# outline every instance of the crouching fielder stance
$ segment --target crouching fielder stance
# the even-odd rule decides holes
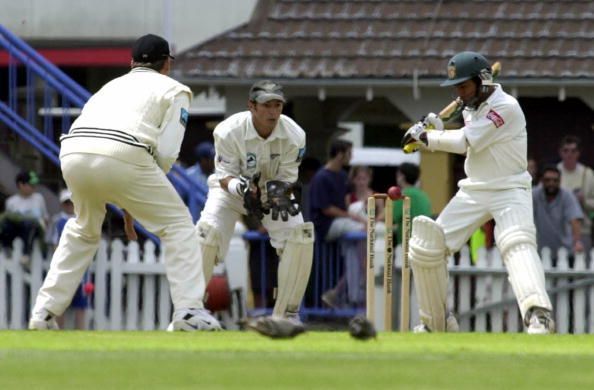
[[[113,203],[125,209],[149,230],[159,236],[164,250],[165,265],[175,311],[169,330],[220,330],[219,322],[203,308],[203,298],[206,284],[202,272],[202,260],[197,233],[188,210],[165,175],[177,158],[185,130],[189,105],[192,95],[190,89],[167,76],[172,63],[168,43],[163,38],[149,34],[138,39],[132,49],[132,71],[109,82],[89,100],[67,134],[62,137],[60,156],[63,177],[71,191],[76,217],[68,221],[53,257],[49,271],[38,294],[29,324],[29,329],[48,329],[57,328],[54,317],[61,315],[68,306],[99,245],[107,203]],[[131,218],[126,217],[128,226]]]
[[[208,178],[209,191],[207,201],[197,224],[204,262],[204,272],[208,282],[215,264],[225,258],[235,224],[242,214],[253,214],[259,218],[268,232],[273,246],[279,254],[278,283],[276,300],[272,316],[247,325],[270,337],[290,337],[304,330],[298,315],[298,310],[308,282],[312,263],[314,236],[313,223],[305,223],[292,191],[293,184],[297,179],[299,166],[305,151],[305,133],[297,123],[281,114],[285,100],[281,86],[271,81],[259,81],[250,88],[248,104],[249,110],[234,114],[219,124],[214,131],[215,155],[215,173]]]
[[[504,92],[499,84],[493,83],[489,63],[481,54],[473,52],[460,52],[448,62],[448,78],[441,86],[452,86],[464,104],[464,127],[456,130],[443,131],[443,122],[432,112],[422,121],[412,126],[403,137],[403,145],[466,155],[465,170],[467,177],[459,182],[459,190],[435,221],[425,217],[414,218],[410,246],[410,257],[420,309],[421,324],[414,330],[421,331],[450,331],[458,329],[456,321],[446,310],[447,276],[446,256],[460,249],[474,231],[491,218],[496,221],[495,240],[502,255],[528,334],[546,334],[554,331],[554,323],[551,316],[552,306],[545,288],[544,272],[536,247],[535,229],[533,219],[530,176],[527,172],[527,135],[524,114],[516,99]],[[429,126],[437,131],[426,131]]]

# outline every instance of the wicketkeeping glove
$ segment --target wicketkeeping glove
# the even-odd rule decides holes
[[[306,331],[306,330],[303,324],[297,323],[288,319],[284,318],[263,317],[247,322],[247,328],[254,330],[263,335],[275,339],[285,339],[292,338]]]
[[[275,180],[266,182],[267,200],[263,206],[263,210],[265,214],[271,213],[272,220],[278,220],[280,213],[280,216],[283,221],[287,221],[289,215],[294,216],[301,212],[300,205],[293,192],[293,187],[291,183]]]
[[[247,213],[254,216],[260,220],[263,218],[263,206],[261,200],[261,191],[259,186],[259,182],[261,174],[257,172],[248,182],[247,189],[243,192],[244,208],[246,209]]]
[[[261,192],[259,186],[260,173],[257,173],[251,178],[242,175],[237,178],[231,179],[228,185],[229,193],[243,199],[243,205],[248,214],[256,216],[260,221],[263,217],[263,214],[261,198]]]
[[[358,315],[350,320],[349,325],[349,332],[352,337],[356,339],[362,340],[366,340],[376,337],[376,331],[372,323],[364,316]]]

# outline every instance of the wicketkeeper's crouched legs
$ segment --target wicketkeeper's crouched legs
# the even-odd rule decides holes
[[[413,219],[412,232],[410,242],[409,255],[419,307],[419,311],[422,325],[425,329],[433,332],[454,331],[458,329],[454,317],[448,318],[447,305],[448,274],[447,267],[445,238],[442,228],[433,220],[424,216],[420,216]]]
[[[207,286],[212,276],[215,265],[222,261],[218,257],[220,242],[220,235],[215,227],[204,221],[199,221],[196,226],[199,238],[203,262],[203,269],[205,282]]]
[[[308,283],[311,270],[313,256],[314,234],[314,226],[310,221],[294,227],[289,236],[281,255],[278,270],[278,284],[276,300],[273,311],[273,315],[278,317],[289,316],[296,316]]]

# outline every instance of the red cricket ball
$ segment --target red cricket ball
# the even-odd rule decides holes
[[[400,187],[396,186],[393,186],[388,189],[387,193],[390,199],[395,200],[402,198],[402,193]]]
[[[92,282],[88,282],[83,285],[83,289],[84,293],[86,296],[91,296],[89,295],[93,294],[95,287],[93,283]]]

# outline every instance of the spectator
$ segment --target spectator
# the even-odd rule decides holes
[[[358,201],[366,202],[368,198],[374,194],[374,192],[370,186],[373,177],[373,173],[372,169],[366,166],[354,166],[350,169],[349,176],[349,183],[352,189],[350,193],[348,193],[346,201],[347,208],[351,204]]]
[[[345,242],[341,243],[344,260],[344,272],[334,287],[326,292],[322,296],[322,300],[326,305],[336,308],[340,307],[344,301],[350,306],[359,307],[365,305],[365,290],[366,246],[364,241],[357,241],[355,242]],[[350,169],[349,176],[349,185],[353,190],[346,195],[345,202],[348,212],[352,214],[367,218],[366,205],[367,207],[367,199],[375,193],[370,186],[373,175],[372,169],[366,166],[354,166]],[[382,203],[376,203],[376,221],[381,221],[384,217],[383,212],[384,208]]]
[[[396,173],[396,183],[401,189],[403,195],[408,196],[411,200],[411,220],[417,216],[423,215],[431,218],[432,212],[432,208],[430,200],[427,194],[420,188],[417,185],[420,175],[420,169],[417,164],[409,163],[402,163],[399,167]],[[395,200],[393,206],[393,219],[394,229],[396,236],[394,242],[399,245],[402,240],[401,224],[402,222],[402,200]]]
[[[299,176],[299,181],[301,184],[301,199],[302,213],[305,221],[311,221],[310,212],[310,189],[311,181],[316,172],[320,169],[321,164],[319,160],[315,158],[311,157],[305,157],[300,165]]]
[[[39,179],[34,171],[19,173],[16,177],[16,183],[18,192],[7,199],[5,203],[5,211],[0,218],[0,235],[2,238],[2,245],[5,247],[12,247],[12,242],[17,236],[24,241],[23,254],[20,260],[24,267],[29,267],[33,243],[36,238],[43,238],[48,218],[48,214],[43,196],[35,191],[35,186],[39,183]]]
[[[346,198],[348,191],[348,176],[344,169],[350,162],[352,155],[352,143],[344,140],[334,140],[331,145],[328,162],[315,174],[312,180],[310,190],[310,200],[311,204],[310,213],[318,237],[330,241],[334,240],[347,232],[355,230],[361,230],[365,228],[366,220],[363,216],[355,213],[348,213],[346,205]]]
[[[197,162],[186,170],[187,175],[189,176],[206,189],[208,176],[214,172],[214,165],[215,149],[212,142],[205,141],[198,144],[195,149],[195,155],[197,159]]]
[[[62,210],[52,217],[47,231],[46,242],[51,246],[52,250],[56,248],[63,231],[65,225],[68,220],[75,217],[74,210],[74,206],[71,200],[71,192],[65,189],[60,192],[59,197]],[[70,305],[74,312],[74,325],[75,329],[80,330],[86,329],[86,311],[89,307],[90,293],[93,287],[88,270],[85,274],[81,283],[77,289]],[[64,328],[64,315],[56,318],[60,328]]]
[[[495,244],[494,237],[494,229],[495,221],[491,219],[479,227],[471,236],[469,240],[470,257],[473,264],[476,264],[479,258],[479,250],[483,248],[488,252],[493,248]]]
[[[562,174],[556,166],[552,165],[544,168],[540,186],[533,189],[534,218],[536,227],[538,248],[539,252],[546,246],[551,250],[553,261],[555,265],[558,250],[562,247],[566,248],[573,254],[584,251],[584,246],[581,240],[581,222],[584,217],[578,202],[573,193],[561,187]]]
[[[531,175],[532,181],[532,187],[536,187],[540,182],[539,174],[538,169],[538,164],[536,160],[536,159],[529,157],[527,161],[527,170],[530,175]]]
[[[348,190],[348,177],[344,169],[350,162],[352,153],[352,143],[342,140],[335,140],[331,143],[328,162],[313,177],[310,189],[310,199],[311,205],[310,214],[316,230],[316,236],[323,240],[333,241],[348,232],[361,230],[365,229],[366,220],[364,207],[359,207],[359,212],[347,209],[346,202]],[[325,292],[322,296],[322,300],[331,307],[338,307],[343,300],[342,295],[345,289],[346,280],[341,278],[333,288]],[[342,254],[357,253],[357,248],[352,246],[358,243],[342,243]],[[348,267],[353,264],[357,264],[357,260],[353,261],[345,258],[345,263]],[[359,289],[353,289],[351,293],[356,294]],[[352,286],[358,284],[354,279]]]
[[[584,165],[579,162],[581,151],[581,142],[578,137],[571,135],[567,135],[561,140],[559,152],[561,159],[557,166],[561,174],[561,180],[560,187],[573,192],[577,198],[584,214],[581,232],[581,240],[585,250],[588,254],[592,246],[591,232],[592,226],[590,215],[594,210],[594,174],[591,168]]]

